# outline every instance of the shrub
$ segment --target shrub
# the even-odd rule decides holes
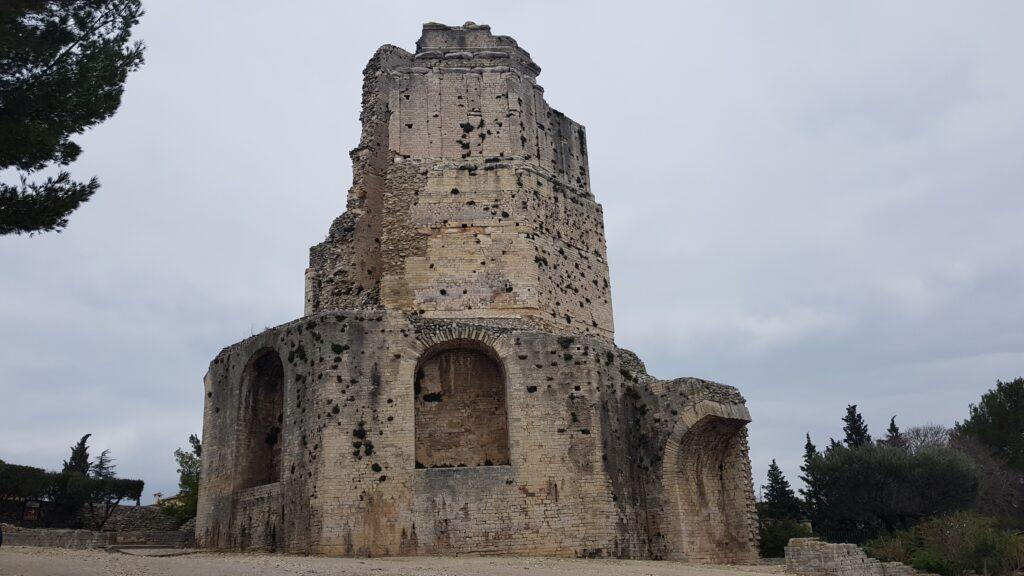
[[[908,530],[899,531],[868,542],[865,547],[871,556],[884,561],[897,561],[912,565],[917,569],[949,576],[960,576],[968,571],[995,576],[1006,575],[1024,567],[1024,539],[1014,531],[1001,528],[995,519],[982,516],[972,512],[960,512],[955,514],[926,521]]]
[[[968,508],[974,502],[978,485],[977,473],[969,459],[953,449],[939,447],[929,448],[913,453],[896,447],[873,444],[850,449],[836,445],[820,455],[814,455],[807,464],[808,474],[813,476],[816,494],[811,518],[815,531],[823,535],[842,534],[845,540],[859,543],[885,533],[908,528],[927,518]]]
[[[16,499],[33,498],[45,491],[48,481],[48,473],[41,469],[32,467],[9,464],[0,462],[0,499]]]
[[[784,556],[784,549],[791,538],[811,537],[811,530],[807,524],[788,519],[782,520],[762,519],[759,524],[760,544],[760,556],[764,558],[779,558]]]

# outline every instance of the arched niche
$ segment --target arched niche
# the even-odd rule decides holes
[[[459,339],[440,343],[428,348],[419,358],[413,384],[415,399],[415,455],[417,468],[437,468],[506,465],[510,463],[506,382],[505,370],[499,357],[490,346],[475,340]]]
[[[280,481],[284,388],[284,367],[279,355],[274,349],[264,348],[253,354],[243,371],[241,390],[241,404],[239,412],[239,488],[244,489]]]

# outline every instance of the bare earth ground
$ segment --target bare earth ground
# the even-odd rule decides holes
[[[100,550],[75,550],[3,546],[0,550],[0,576],[274,576],[283,575],[322,576],[401,576],[408,575],[453,576],[725,576],[733,575],[752,576],[779,575],[779,567],[755,566],[699,566],[668,562],[613,560],[583,560],[507,557],[325,558],[259,554],[199,553],[175,556],[142,556],[147,552],[113,553]]]

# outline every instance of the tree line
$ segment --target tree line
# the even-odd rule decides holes
[[[102,530],[119,505],[125,500],[139,502],[144,488],[143,480],[118,478],[108,449],[94,459],[90,458],[88,443],[91,434],[86,434],[72,447],[69,459],[64,461],[60,472],[52,472],[33,467],[10,464],[0,461],[0,500],[7,514],[17,516],[11,520],[20,521],[26,502],[39,502],[41,515],[37,521],[42,527],[77,528],[88,527],[94,530]]]
[[[804,486],[795,492],[773,459],[759,506],[762,555],[778,557],[790,537],[815,535],[828,540],[865,544],[868,551],[886,560],[900,560],[929,571],[952,575],[983,566],[984,573],[1001,574],[996,565],[1010,570],[1024,563],[1024,545],[1016,532],[1024,527],[1024,377],[1008,382],[999,382],[976,403],[969,406],[969,417],[950,428],[930,425],[901,430],[893,416],[883,437],[874,440],[857,405],[849,405],[842,419],[842,440],[830,439],[820,451],[808,433],[805,438],[800,478]],[[938,542],[938,536],[960,533],[965,540],[975,539],[979,552]],[[974,557],[979,565],[960,565],[964,558]]]

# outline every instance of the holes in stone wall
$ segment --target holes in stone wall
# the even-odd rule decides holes
[[[240,443],[240,470],[239,476],[240,488],[248,488],[280,481],[284,387],[283,383],[284,373],[283,364],[277,352],[270,349],[263,349],[254,354],[242,373],[242,404],[239,416]]]
[[[417,468],[490,466],[510,464],[506,397],[506,381],[503,366],[496,353],[483,343],[471,340],[455,340],[435,346],[424,353],[416,369],[414,386],[415,402],[415,455]]]

